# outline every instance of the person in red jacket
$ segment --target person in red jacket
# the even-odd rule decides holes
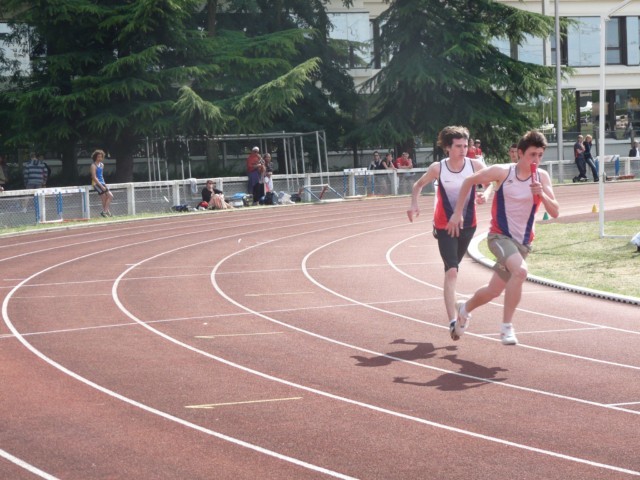
[[[259,147],[255,146],[252,149],[246,160],[246,165],[248,177],[248,192],[254,196],[253,200],[254,204],[257,202],[258,198],[255,198],[255,193],[256,187],[260,182],[260,180],[264,172],[264,162],[261,156]]]

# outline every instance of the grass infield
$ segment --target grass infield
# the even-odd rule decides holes
[[[599,238],[599,223],[552,223],[536,225],[536,235],[532,252],[526,260],[531,274],[578,286],[640,298],[640,255],[636,246],[630,243],[631,238],[640,231],[640,220],[606,222],[604,230],[606,235],[624,236],[624,238]],[[478,248],[487,258],[496,259],[488,249],[486,242],[482,242]]]

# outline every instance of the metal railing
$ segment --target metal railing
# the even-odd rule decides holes
[[[272,177],[275,191],[299,195],[302,202],[359,197],[375,195],[410,195],[414,182],[425,172],[427,168],[416,168],[404,171],[372,170],[357,168],[337,172],[294,175],[276,175]],[[99,217],[102,209],[100,198],[90,186],[69,187],[8,191],[0,192],[0,229],[34,225],[38,224],[85,220]],[[175,206],[197,207],[201,200],[201,191],[207,179],[178,180],[116,184],[108,184],[114,198],[110,208],[114,216],[131,216],[145,214],[164,214],[176,212]],[[605,157],[605,172],[608,180],[636,177],[640,178],[640,158],[613,156]],[[247,176],[215,178],[216,188],[224,191],[228,199],[236,194],[248,194]],[[554,183],[565,183],[559,176],[558,160],[542,162],[541,168],[546,169]],[[577,170],[572,161],[563,161],[563,169],[569,182]],[[423,189],[423,194],[432,194],[434,189],[432,183]],[[322,190],[323,184],[331,187]],[[317,195],[323,190],[322,196]]]

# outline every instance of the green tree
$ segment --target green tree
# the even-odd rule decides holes
[[[387,65],[365,85],[374,92],[371,98],[371,118],[366,128],[370,141],[375,143],[394,142],[404,151],[412,151],[415,137],[420,137],[431,143],[444,125],[459,124],[470,127],[473,136],[481,136],[484,148],[492,152],[504,151],[513,140],[532,126],[527,116],[519,111],[517,104],[547,93],[555,82],[555,70],[551,68],[517,61],[501,53],[491,42],[496,38],[506,38],[517,44],[523,44],[526,34],[545,39],[553,30],[553,19],[514,8],[492,0],[465,1],[461,0],[393,0],[381,17],[381,43],[389,60]]]
[[[206,4],[206,21],[200,19],[202,2],[198,0],[111,0],[98,3],[88,0],[33,1],[3,0],[4,13],[11,12],[17,39],[29,38],[34,54],[32,72],[12,83],[12,88],[2,91],[3,100],[14,107],[17,119],[12,140],[71,149],[79,141],[106,148],[117,158],[115,181],[130,181],[133,177],[133,157],[142,136],[171,136],[197,133],[258,132],[280,115],[290,113],[290,109],[301,97],[305,83],[318,71],[318,58],[307,58],[297,64],[291,63],[306,40],[304,30],[292,29],[258,35],[246,34],[243,29],[225,30],[217,22],[220,8],[214,0]],[[75,170],[75,159],[63,158],[67,174]],[[205,27],[217,27],[212,31]]]
[[[355,113],[361,100],[356,92],[353,81],[347,70],[348,50],[344,43],[330,38],[332,26],[326,10],[327,0],[229,0],[223,9],[217,8],[216,28],[232,30],[246,29],[248,36],[272,35],[293,29],[304,29],[308,34],[308,41],[301,45],[293,58],[293,63],[301,63],[311,58],[319,58],[319,68],[313,72],[310,81],[302,86],[302,97],[299,101],[291,105],[290,110],[282,112],[272,117],[269,126],[272,131],[289,131],[306,132],[325,129],[328,148],[337,148],[354,128]],[[352,5],[352,0],[343,0],[343,6],[348,7]],[[312,158],[317,161],[313,153]]]

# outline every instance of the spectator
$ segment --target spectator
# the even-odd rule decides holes
[[[246,165],[248,177],[248,192],[254,195],[253,199],[255,204],[258,198],[256,198],[254,190],[259,183],[261,177],[264,172],[264,164],[260,155],[260,150],[256,145],[246,159]]]
[[[509,151],[509,155],[511,163],[517,163],[518,159],[517,150],[517,143],[513,143],[510,147]]]
[[[638,143],[639,142],[635,141],[632,143],[632,147],[629,152],[628,156],[634,158],[639,158],[640,156],[640,150],[638,147]]]
[[[585,163],[590,167],[592,174],[594,182],[598,182],[599,178],[597,170],[591,153],[592,143],[592,136],[587,134],[583,143],[584,149],[584,154],[583,152]],[[586,166],[585,168],[585,175],[586,173]]]
[[[574,160],[578,169],[578,176],[573,178],[573,182],[587,181],[586,170],[586,166],[585,162],[584,153],[585,149],[583,143],[583,135],[578,135],[576,143],[574,145]]]
[[[467,157],[468,158],[474,159],[477,157],[474,139],[470,138],[469,138],[468,142]]]
[[[475,139],[474,143],[476,156],[475,158],[483,157],[483,153],[481,147],[481,140],[479,139]]]
[[[467,190],[462,199],[459,190],[465,179],[485,167],[479,160],[469,159],[467,155],[469,131],[465,126],[447,126],[438,135],[438,145],[449,155],[445,159],[431,164],[421,178],[416,181],[413,187],[410,208],[407,213],[410,222],[420,214],[418,200],[421,191],[428,184],[438,180],[433,221],[433,229],[444,266],[444,283],[443,294],[451,338],[457,341],[462,333],[454,331],[456,324],[456,287],[459,265],[476,231],[476,203],[485,203],[491,193],[491,188],[487,185],[484,194],[476,193],[474,186]],[[456,235],[450,235],[446,229],[450,217],[456,204],[456,200],[461,200],[464,207],[464,221],[462,227]]]
[[[102,203],[102,208],[101,217],[112,217],[110,210],[110,205],[113,199],[113,195],[106,184],[104,177],[104,166],[103,161],[105,157],[105,152],[102,150],[95,150],[92,155],[91,173],[92,185],[94,189],[98,194]]]
[[[413,164],[407,152],[403,152],[402,155],[395,160],[394,165],[397,169],[411,169],[413,168]]]
[[[374,170],[378,169],[379,165],[381,164],[381,160],[380,155],[378,151],[374,151],[373,158],[370,163],[368,167],[369,170]]]
[[[393,160],[393,156],[391,152],[387,152],[385,157],[380,163],[378,170],[388,170],[387,175],[378,175],[375,177],[375,181],[380,184],[380,192],[384,194],[390,194],[392,193],[390,177],[392,170],[396,170]]]
[[[263,157],[264,163],[264,172],[265,174],[269,172],[273,173],[273,166],[272,157],[270,153],[266,152]]]
[[[385,169],[391,170],[395,170],[396,169],[395,165],[393,161],[393,156],[391,152],[388,152],[385,157],[385,158],[382,162],[383,165]]]
[[[6,163],[6,160],[3,154],[0,154],[0,192],[5,190],[5,186],[8,181],[9,178],[8,173],[8,167]]]
[[[43,162],[39,160],[34,152],[32,152],[30,161],[24,166],[24,183],[26,189],[33,189],[42,188],[46,185],[47,179],[47,170]]]
[[[51,175],[52,171],[48,164],[45,162],[44,158],[44,154],[40,153],[37,156],[38,160],[43,164],[47,172],[47,182],[51,177]],[[46,181],[44,186],[46,187]]]
[[[207,203],[207,208],[223,209],[234,208],[224,200],[224,192],[214,187],[214,181],[210,179],[211,180],[207,180],[206,185],[202,190],[202,201]]]
[[[406,172],[407,170],[411,170],[413,167],[412,161],[407,152],[403,152],[401,156],[396,159],[395,164],[396,169],[405,171],[401,175],[399,183],[401,184],[400,189],[403,193],[408,193],[404,191],[406,190],[410,191],[413,183],[413,174]]]

